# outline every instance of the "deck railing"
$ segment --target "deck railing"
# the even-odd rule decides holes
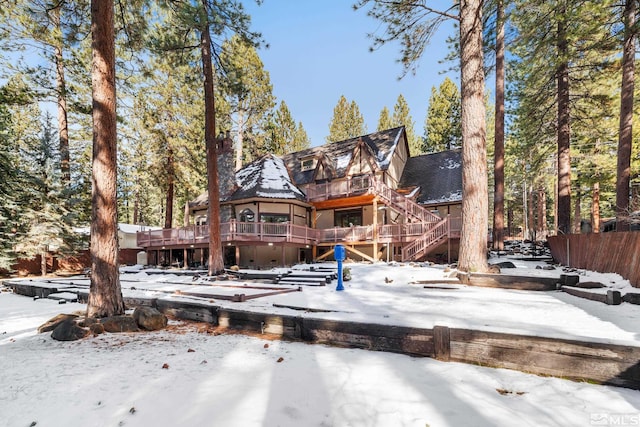
[[[327,243],[371,242],[375,239],[382,243],[403,243],[410,242],[425,234],[432,225],[428,223],[417,223],[378,225],[376,229],[372,226],[336,227],[325,229],[313,229],[308,227],[286,223],[274,223],[240,222],[234,220],[220,225],[220,235],[223,243],[232,242],[272,242],[276,243],[282,242],[313,245]],[[208,226],[192,226],[179,228],[156,230],[151,230],[137,233],[137,243],[139,247],[154,247],[152,248],[183,246],[187,247],[192,245],[201,247],[209,243]],[[460,230],[456,226],[456,220],[452,219],[451,226],[451,231],[453,235],[455,230]]]
[[[372,188],[374,179],[373,175],[368,174],[358,176],[350,177],[345,180],[341,180],[311,185],[306,191],[308,201],[325,200],[332,198],[346,197],[364,194]]]

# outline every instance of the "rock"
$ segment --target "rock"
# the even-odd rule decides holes
[[[240,270],[239,266],[238,265],[234,265],[230,267],[229,270],[234,271],[236,272]]]
[[[98,319],[90,317],[85,317],[83,318],[77,322],[79,326],[84,327],[90,327],[91,325],[100,323],[100,321]]]
[[[51,331],[55,329],[59,325],[66,320],[75,320],[78,316],[71,314],[59,314],[46,322],[37,329],[38,333],[42,333]]]
[[[104,326],[100,323],[94,323],[90,325],[89,326],[89,330],[95,335],[99,335],[105,332]]]
[[[77,325],[73,318],[68,318],[57,325],[53,331],[51,337],[56,340],[61,341],[72,341],[81,339],[85,337],[89,334],[88,330],[80,327]]]
[[[494,265],[500,268],[500,269],[509,268],[516,268],[515,264],[513,262],[507,261],[503,261],[505,262],[501,262],[493,264],[491,265]]]
[[[489,265],[488,268],[487,272],[490,273],[495,274],[499,274],[501,271],[499,266],[495,264],[491,264],[493,265]]]
[[[101,323],[104,328],[106,332],[118,333],[123,332],[135,332],[139,331],[137,324],[133,317],[129,316],[121,315],[119,316],[114,316],[101,319]]]
[[[133,317],[138,326],[142,329],[148,330],[150,331],[162,329],[166,327],[168,322],[167,317],[156,309],[151,307],[145,306],[139,306],[134,310]]]

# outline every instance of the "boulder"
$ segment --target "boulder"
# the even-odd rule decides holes
[[[156,309],[152,307],[144,306],[139,306],[134,310],[133,317],[138,326],[142,329],[148,330],[150,331],[162,329],[166,327],[168,321],[167,317]]]
[[[61,341],[72,341],[81,339],[85,337],[89,334],[89,331],[83,328],[79,327],[76,323],[73,318],[68,318],[57,325],[53,331],[51,337],[56,340]]]
[[[42,333],[52,331],[59,325],[66,320],[75,320],[78,316],[71,314],[59,314],[46,322],[37,329],[38,333]]]
[[[99,335],[105,332],[104,326],[100,323],[93,323],[89,325],[89,330],[95,335]]]
[[[101,319],[101,323],[104,328],[106,332],[116,333],[125,332],[135,332],[140,331],[133,317],[124,315],[116,316],[108,317]]]

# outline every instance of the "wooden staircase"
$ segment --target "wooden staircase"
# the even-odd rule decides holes
[[[429,225],[426,231],[420,236],[402,248],[402,261],[413,261],[418,260],[429,253],[431,250],[450,237],[450,222],[449,217],[443,218],[431,212],[427,209],[395,191],[384,184],[379,182],[374,182],[373,189],[373,193],[380,197],[381,201],[406,217],[409,222],[416,222],[425,223]]]

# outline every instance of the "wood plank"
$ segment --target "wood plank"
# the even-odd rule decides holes
[[[560,278],[554,278],[534,276],[526,276],[483,273],[458,273],[458,278],[462,283],[474,286],[496,288],[520,290],[545,291],[556,290]]]
[[[636,347],[538,337],[531,337],[509,334],[475,331],[459,329],[451,329],[451,360],[519,370],[538,374],[621,385],[634,388],[640,388],[640,348]]]
[[[450,361],[451,352],[451,348],[450,331],[448,327],[444,326],[435,326],[433,330],[434,352],[434,357],[439,360],[446,361]]]

